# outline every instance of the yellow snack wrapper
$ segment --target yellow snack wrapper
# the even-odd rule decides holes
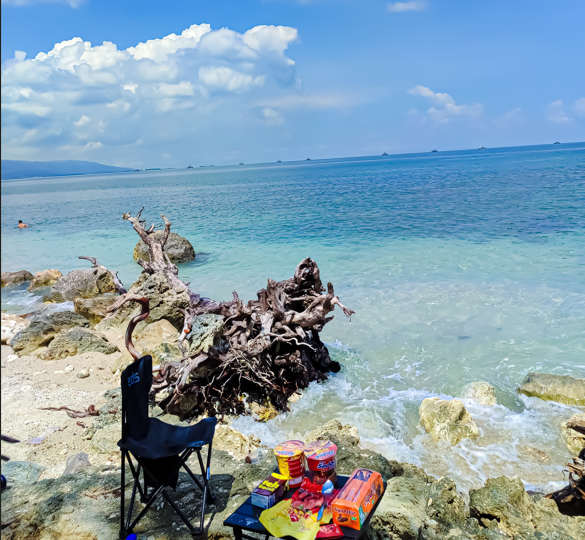
[[[278,538],[286,536],[291,536],[299,540],[315,540],[320,528],[320,524],[312,519],[312,514],[293,508],[291,499],[286,499],[281,501],[272,507],[262,512],[259,518],[260,521],[271,535]]]

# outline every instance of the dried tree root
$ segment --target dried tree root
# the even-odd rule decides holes
[[[137,261],[148,274],[162,273],[178,292],[187,292],[191,304],[182,311],[184,315],[183,329],[179,337],[179,346],[183,356],[180,362],[164,362],[154,376],[152,394],[165,388],[169,394],[159,405],[167,412],[183,417],[204,412],[212,416],[230,413],[240,414],[245,412],[245,396],[258,400],[269,400],[277,410],[288,410],[288,397],[313,382],[325,380],[330,372],[339,372],[339,364],[331,360],[327,349],[318,336],[325,324],[333,319],[332,313],[337,305],[350,320],[354,312],[339,301],[330,282],[324,290],[317,264],[310,258],[303,259],[297,266],[292,278],[279,282],[269,279],[265,288],[257,292],[257,299],[244,303],[234,291],[232,301],[217,302],[190,291],[188,284],[179,279],[177,266],[170,261],[164,250],[172,223],[163,214],[164,229],[162,235],[154,236],[155,226],[146,227],[146,222],[141,219],[143,208],[133,217],[129,211],[122,218],[128,220],[149,249],[149,261]],[[190,355],[188,343],[193,323],[198,316],[207,314],[221,315],[224,319],[224,326],[219,345],[202,354],[198,352]],[[126,293],[107,309],[112,314],[126,301],[131,299]]]
[[[571,516],[585,516],[585,449],[580,452],[579,458],[573,458],[571,462],[567,464],[567,469],[569,480],[568,486],[545,496],[552,499],[556,502],[560,512],[563,514]]]

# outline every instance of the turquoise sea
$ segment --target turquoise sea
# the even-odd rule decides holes
[[[191,283],[192,290],[215,299],[229,299],[234,289],[247,301],[270,279],[290,278],[298,261],[309,255],[318,262],[324,281],[332,281],[343,303],[357,312],[350,323],[339,310],[321,335],[344,368],[326,383],[312,386],[290,413],[261,426],[247,417],[235,421],[236,428],[257,434],[268,443],[305,433],[333,417],[358,426],[364,442],[390,458],[421,464],[433,475],[454,477],[462,488],[481,485],[487,476],[518,474],[528,486],[544,489],[563,479],[562,469],[569,456],[561,436],[560,423],[580,409],[517,395],[516,388],[530,370],[585,377],[585,143],[498,149],[175,170],[2,182],[2,271],[56,269],[63,271],[89,266],[77,256],[93,255],[130,285],[141,271],[131,255],[138,238],[122,214],[145,206],[144,216],[158,225],[161,211],[173,222],[173,230],[190,239],[198,254],[195,262],[180,266],[180,276]],[[418,409],[424,397],[458,398],[465,383],[484,379],[496,387],[500,406],[487,407],[466,403],[482,434],[476,441],[465,440],[453,448],[434,443],[418,423]],[[2,310],[31,312],[42,300],[23,289],[2,289]],[[547,452],[550,461],[536,459],[530,447]],[[18,218],[30,224],[29,229],[16,229]]]

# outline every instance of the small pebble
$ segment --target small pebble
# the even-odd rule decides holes
[[[18,356],[16,355],[8,355],[6,358],[7,362],[12,362],[18,359]]]
[[[66,448],[60,451],[60,455],[64,455],[68,453],[68,449]]]
[[[64,371],[67,373],[72,372],[74,369],[75,368],[71,365],[67,365]]]
[[[90,376],[89,371],[85,370],[82,370],[75,375],[79,378],[86,378]]]

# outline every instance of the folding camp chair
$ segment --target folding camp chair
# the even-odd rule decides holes
[[[148,395],[152,385],[152,356],[144,356],[136,361],[123,371],[121,378],[122,396],[122,437],[118,444],[121,450],[121,507],[120,538],[125,539],[154,502],[162,495],[188,527],[193,537],[202,535],[204,531],[204,521],[207,501],[215,499],[209,488],[210,467],[212,452],[212,444],[216,423],[216,418],[206,418],[193,426],[185,427],[175,426],[148,416]],[[176,489],[179,471],[182,466],[203,493],[202,501],[200,527],[196,529],[166,491],[165,487]],[[125,484],[126,460],[128,463],[134,480],[128,513],[125,519]],[[196,451],[201,470],[202,482],[195,476],[187,464],[187,459]],[[137,489],[145,506],[135,519],[131,522]],[[201,454],[202,447],[208,445],[207,463],[205,468]],[[140,472],[143,472],[143,487],[140,483]],[[137,467],[134,466],[131,456],[137,461]]]

